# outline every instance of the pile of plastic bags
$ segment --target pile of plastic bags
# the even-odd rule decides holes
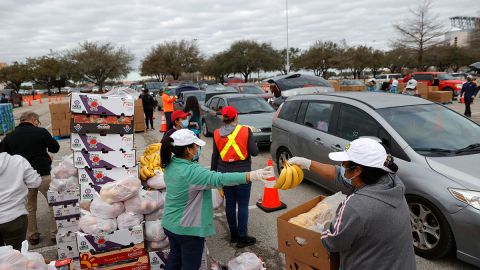
[[[21,252],[12,248],[12,246],[0,246],[0,270],[53,270],[57,269],[53,266],[45,264],[45,260],[41,254],[34,252],[28,252],[28,242],[24,241],[22,244]]]
[[[78,185],[77,170],[73,164],[73,155],[62,157],[62,161],[58,165],[53,167],[51,171],[51,181],[49,189],[52,191],[61,192],[78,189]]]

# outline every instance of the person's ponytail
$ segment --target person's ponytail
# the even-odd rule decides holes
[[[164,168],[170,164],[172,157],[173,144],[173,139],[172,139],[169,137],[162,143],[160,151],[161,161],[161,167]]]

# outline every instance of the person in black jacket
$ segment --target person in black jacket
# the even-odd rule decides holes
[[[148,130],[149,124],[150,122],[150,126],[153,131],[153,125],[153,114],[155,106],[155,100],[150,94],[148,90],[149,89],[144,89],[144,91],[141,97],[145,116],[146,129]]]
[[[478,91],[477,86],[473,81],[472,82],[473,78],[471,75],[467,76],[467,82],[463,84],[460,95],[460,97],[464,96],[465,110],[464,115],[468,117],[471,117],[471,108],[470,106],[473,101],[474,97],[476,96]]]
[[[0,142],[0,152],[6,152],[11,155],[19,155],[27,159],[33,168],[40,174],[42,181],[38,188],[30,188],[28,192],[27,199],[28,223],[27,238],[32,245],[38,244],[40,240],[40,235],[38,231],[36,218],[37,202],[37,195],[39,190],[46,199],[51,179],[50,174],[52,161],[48,153],[57,153],[60,148],[58,142],[54,140],[48,131],[44,128],[39,127],[40,123],[38,114],[31,111],[27,111],[22,114],[20,118],[20,123],[13,132],[7,134],[3,141]],[[55,241],[57,230],[52,208],[50,206],[50,236],[52,241]]]

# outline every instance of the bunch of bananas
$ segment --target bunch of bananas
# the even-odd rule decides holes
[[[159,152],[161,145],[160,143],[156,143],[148,146],[144,153],[140,158],[140,178],[143,182],[147,180],[155,175],[155,170],[160,170],[161,172],[160,161],[160,156]]]
[[[282,170],[278,179],[274,186],[274,188],[285,190],[294,188],[298,185],[303,181],[304,175],[303,170],[297,165],[291,165],[287,162],[285,162],[284,167]]]

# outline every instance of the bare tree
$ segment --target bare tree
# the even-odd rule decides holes
[[[417,54],[418,67],[425,69],[423,61],[424,52],[429,48],[439,43],[439,38],[444,35],[445,32],[442,24],[437,20],[435,15],[431,13],[432,4],[431,0],[423,0],[416,9],[410,9],[411,14],[411,18],[407,18],[403,23],[393,24],[394,28],[400,33],[401,37],[397,42],[415,50]]]

